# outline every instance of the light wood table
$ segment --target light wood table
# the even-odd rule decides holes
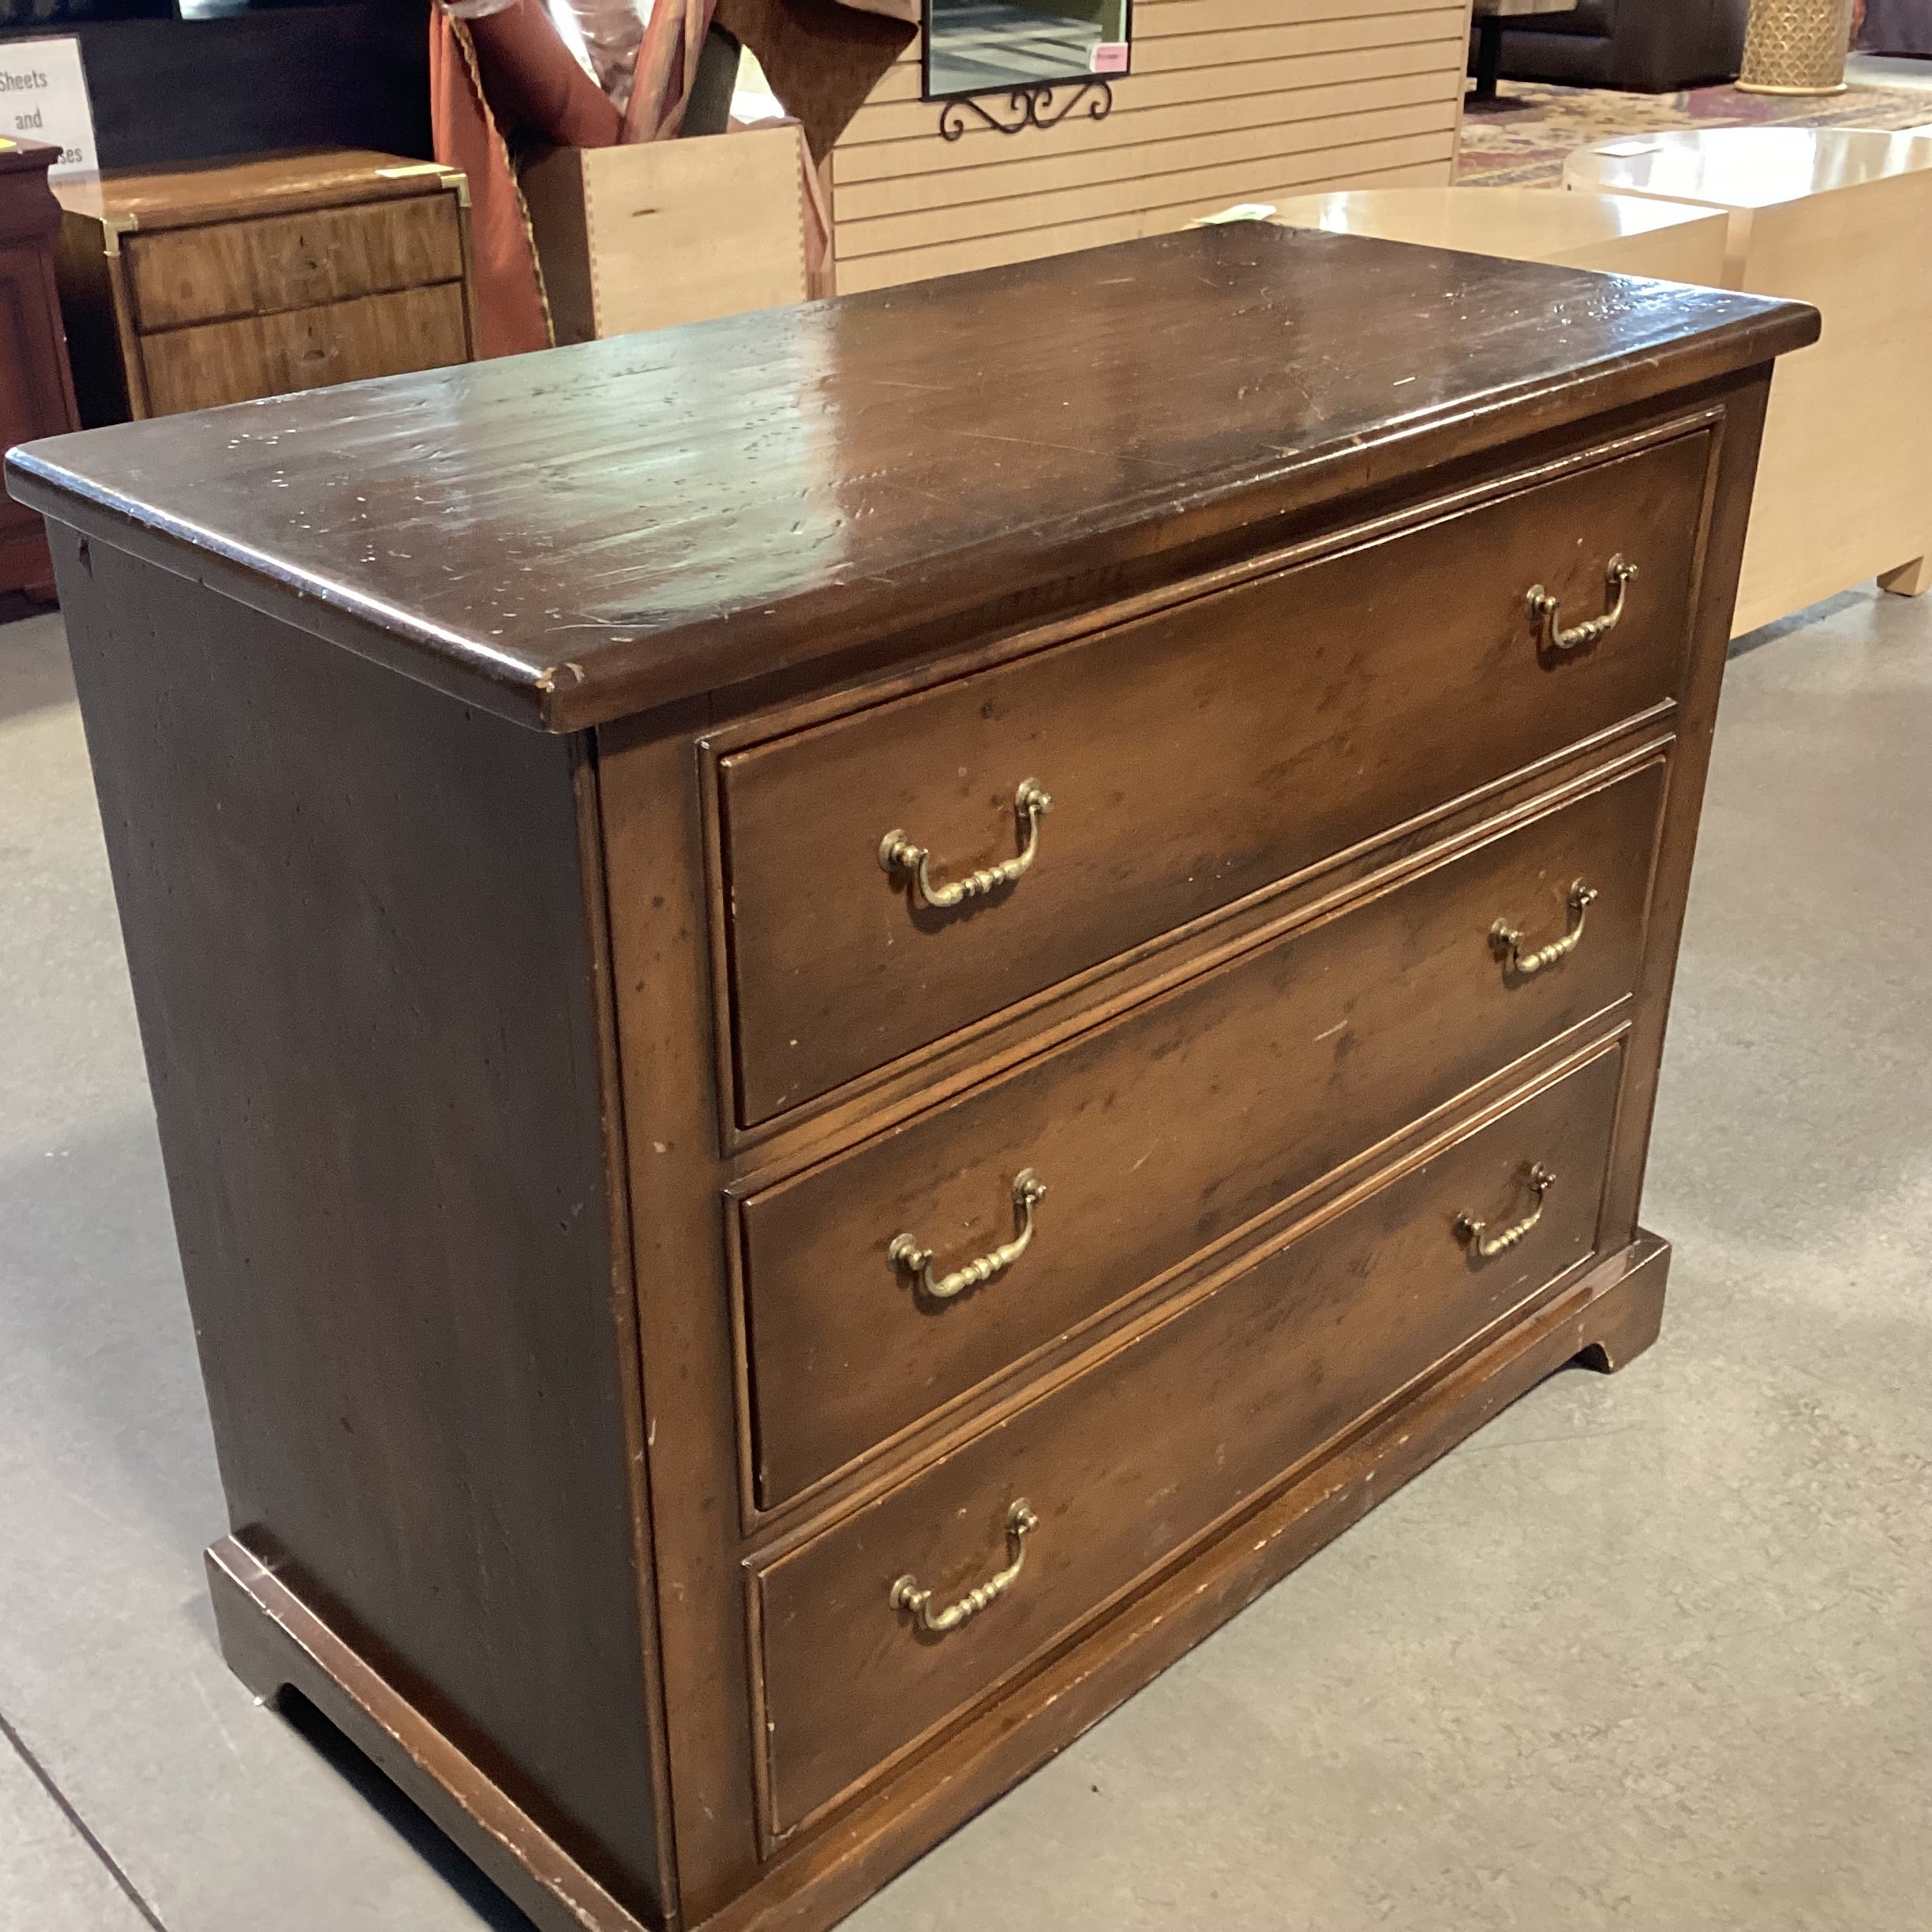
[[[1568,194],[1549,189],[1414,187],[1331,192],[1278,201],[1275,219],[1280,225],[1357,234],[1496,256],[1710,286],[1720,283],[1724,259],[1728,224],[1722,213],[1656,200],[1618,196]]]
[[[1822,342],[1786,361],[1773,387],[1734,626],[1739,635],[1875,576],[1885,590],[1914,595],[1932,587],[1932,139],[1859,129],[1765,127],[1664,133],[1608,142],[1572,153],[1565,167],[1567,188],[1671,200],[1724,211],[1728,219],[1725,286],[1812,302],[1825,317]]]
[[[1506,20],[1515,17],[1574,11],[1578,0],[1473,0],[1473,21],[1478,34],[1476,85],[1467,97],[1473,102],[1485,103],[1496,99],[1502,51],[1502,36]]]

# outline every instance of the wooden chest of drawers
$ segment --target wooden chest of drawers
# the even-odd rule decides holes
[[[227,1654],[262,1691],[297,1685],[376,1757],[548,1928],[822,1926],[1538,1378],[1574,1356],[1616,1367],[1657,1333],[1668,1249],[1637,1222],[1651,1103],[1771,360],[1816,331],[1795,305],[1291,231],[1227,229],[395,383],[378,409],[315,395],[207,414],[33,446],[14,458],[11,487],[51,517],[234,1527],[209,1559]]]
[[[64,186],[60,280],[83,421],[91,427],[469,361],[474,352],[467,187],[462,174],[380,152],[326,151],[154,171],[119,171]]]

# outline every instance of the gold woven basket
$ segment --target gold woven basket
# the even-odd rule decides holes
[[[1843,92],[1849,38],[1852,0],[1752,0],[1741,74],[1736,85],[1743,91],[1776,95],[1822,95]]]

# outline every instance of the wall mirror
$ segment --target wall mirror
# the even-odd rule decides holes
[[[931,100],[1005,92],[1021,101],[1032,101],[1044,90],[1060,91],[1060,111],[1069,110],[1087,82],[1129,71],[1131,0],[924,0],[924,95]],[[1060,114],[1042,100],[1020,124],[1048,125]]]

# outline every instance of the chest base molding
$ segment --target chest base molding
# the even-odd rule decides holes
[[[1649,1346],[1661,1327],[1671,1245],[1641,1228],[1631,1244],[1550,1294],[1445,1376],[1424,1386],[1219,1534],[1155,1587],[1017,1683],[926,1757],[887,1801],[867,1801],[704,1923],[708,1932],[822,1932],[1006,1789],[1055,1754],[1402,1485],[1571,1361],[1609,1373]],[[205,1559],[223,1653],[231,1668],[264,1700],[293,1688],[369,1757],[545,1932],[669,1932],[628,1910],[361,1653],[354,1633],[336,1628],[232,1535],[211,1545]]]

